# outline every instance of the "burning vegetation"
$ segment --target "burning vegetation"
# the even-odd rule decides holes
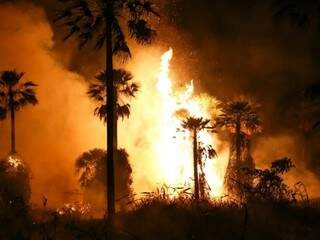
[[[309,195],[308,186],[300,178],[288,182],[286,177],[299,168],[299,161],[290,155],[275,158],[270,154],[271,148],[258,150],[268,156],[268,165],[263,166],[255,153],[259,147],[257,143],[268,129],[263,114],[264,106],[257,104],[252,96],[216,97],[199,86],[202,79],[186,81],[176,68],[187,68],[173,49],[145,48],[136,47],[133,42],[144,46],[153,44],[157,35],[154,28],[162,24],[160,11],[152,1],[136,0],[113,1],[87,0],[64,0],[43,32],[52,34],[52,27],[63,30],[65,44],[78,45],[80,53],[97,55],[95,67],[95,74],[87,73],[81,76],[61,66],[58,55],[54,57],[46,51],[54,51],[52,38],[39,59],[39,69],[44,67],[57,78],[53,81],[39,81],[37,68],[30,77],[36,77],[33,83],[26,74],[15,70],[15,57],[3,65],[0,59],[0,120],[6,130],[3,135],[9,135],[4,144],[5,151],[11,153],[0,161],[0,239],[160,239],[228,239],[317,239],[320,234],[319,227],[320,210],[318,200]],[[305,141],[300,154],[306,162],[312,156],[308,148],[312,133],[319,128],[319,118],[313,116],[300,122]],[[319,87],[316,83],[305,90],[305,98],[308,104],[298,103],[301,108],[312,105],[312,114],[318,111]],[[37,49],[45,41],[25,38],[30,44],[35,43]],[[68,84],[59,86],[56,82],[58,78],[65,78]],[[16,35],[9,24],[9,38]],[[4,22],[15,22],[10,16],[0,12],[9,20]],[[88,45],[94,46],[96,53],[87,49]],[[24,17],[17,22],[24,28]],[[7,49],[0,41],[0,52]],[[132,63],[124,64],[137,54]],[[63,197],[54,199],[58,191]],[[31,120],[35,122],[31,127],[27,127]],[[35,187],[40,181],[43,188]],[[100,66],[100,53],[104,64]],[[190,71],[198,71],[194,65]],[[33,155],[37,161],[28,158]],[[146,51],[146,55],[137,53]],[[174,1],[177,6],[180,1]]]

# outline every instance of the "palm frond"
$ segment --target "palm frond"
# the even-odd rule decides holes
[[[7,108],[13,106],[15,110],[19,110],[23,107],[30,104],[35,106],[38,102],[36,95],[35,89],[38,85],[30,81],[20,83],[20,81],[24,75],[24,72],[19,73],[14,70],[12,71],[4,71],[1,75],[1,81],[0,102]],[[12,100],[11,97],[9,97],[12,96]]]
[[[129,118],[130,114],[130,106],[129,104],[125,104],[123,105],[117,104],[117,116],[122,118],[122,120],[125,118]]]
[[[133,80],[133,75],[129,72],[123,69],[117,69],[113,71],[114,81],[118,95],[118,99],[116,107],[117,115],[118,118],[128,118],[130,114],[130,106],[127,102],[130,97],[135,97],[139,89],[139,85],[131,80]],[[87,95],[92,99],[101,104],[94,109],[94,115],[98,117],[105,122],[106,120],[107,109],[106,106],[106,82],[107,80],[106,71],[101,71],[96,77],[96,83],[91,83],[88,88]]]
[[[101,84],[93,84],[93,83],[89,85],[89,90],[88,88],[87,94],[89,97],[90,98],[98,102],[103,102],[105,99],[105,97],[104,97],[106,93],[105,92],[105,87]]]
[[[2,72],[1,76],[2,84],[4,84],[8,86],[13,86],[17,84],[24,75],[24,73],[23,72],[19,73],[15,70],[8,70],[3,72]]]
[[[130,50],[127,43],[125,36],[119,23],[119,17],[129,16],[128,17],[129,36],[133,38],[140,44],[146,44],[151,42],[155,36],[155,31],[148,24],[145,18],[151,15],[159,17],[161,16],[155,11],[153,1],[129,0],[124,0],[112,1],[112,9],[107,9],[108,5],[102,0],[65,0],[61,9],[56,12],[56,16],[53,18],[55,24],[61,22],[63,27],[68,31],[63,40],[66,40],[73,36],[77,36],[79,41],[79,48],[82,48],[90,42],[94,41],[94,45],[96,49],[101,49],[104,45],[106,41],[106,31],[107,21],[110,21],[112,28],[112,39],[113,47],[112,51],[114,55],[119,56],[124,61],[131,56]],[[107,12],[108,14],[108,18],[104,17]]]
[[[154,39],[156,35],[156,34],[155,30],[152,29],[144,19],[136,19],[132,20],[129,20],[128,22],[128,26],[130,37],[134,39],[140,44],[150,44]]]
[[[131,52],[129,48],[123,32],[118,22],[119,21],[114,20],[112,24],[113,36],[113,54],[119,57],[124,61],[125,61],[129,58],[131,58]]]
[[[106,122],[107,118],[106,120],[107,114],[106,116],[107,112],[107,108],[105,104],[103,104],[99,106],[94,109],[94,115],[98,117],[99,117],[99,119],[105,122]]]
[[[237,124],[240,124],[242,129],[241,130],[249,133],[260,132],[261,130],[261,122],[260,118],[257,113],[257,106],[245,100],[234,100],[236,101],[231,101],[221,105],[221,114],[216,118],[216,122],[217,126],[228,129],[229,131],[234,132]]]
[[[203,129],[207,127],[210,122],[210,120],[208,119],[203,119],[202,117],[198,118],[194,117],[189,117],[185,120],[183,120],[181,126],[185,129],[194,130],[198,130],[198,131]]]
[[[0,107],[0,120],[2,120],[6,118],[7,114],[7,109],[3,107]]]
[[[95,163],[102,157],[106,154],[106,152],[105,150],[94,148],[96,149],[93,149],[83,153],[83,154],[76,159],[75,164],[76,169],[78,172],[81,168],[85,168],[88,164]]]

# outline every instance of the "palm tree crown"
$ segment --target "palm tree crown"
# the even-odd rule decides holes
[[[196,131],[200,131],[208,127],[210,120],[202,118],[203,117],[198,118],[194,117],[189,117],[185,120],[183,120],[181,126],[185,129],[187,129],[191,131],[196,130]]]
[[[119,70],[114,70],[114,82],[116,91],[118,96],[117,101],[117,116],[123,119],[126,117],[128,118],[130,114],[130,104],[126,102],[131,98],[135,97],[137,92],[138,92],[139,88],[138,84],[132,81],[133,77],[131,73],[122,69],[117,69]],[[106,115],[107,111],[106,100],[106,87],[107,77],[106,72],[102,72],[96,76],[96,83],[91,83],[87,92],[88,96],[99,104],[99,106],[95,108],[94,113],[98,117],[106,122]]]
[[[35,92],[35,88],[37,85],[30,81],[20,83],[20,81],[24,75],[24,73],[19,73],[14,70],[12,71],[6,71],[2,72],[0,79],[0,98],[1,106],[0,112],[2,117],[5,117],[8,111],[11,111],[10,107],[13,107],[13,111],[17,111],[29,104],[34,105],[38,103]]]
[[[12,71],[5,71],[1,73],[0,80],[0,119],[6,118],[7,112],[10,111],[11,127],[11,153],[16,153],[15,134],[15,111],[19,110],[23,107],[29,104],[34,105],[38,103],[35,92],[35,88],[37,85],[30,81],[20,83],[20,81],[24,75],[24,73],[19,73],[14,70]]]
[[[256,110],[256,106],[253,105],[247,101],[243,100],[237,101],[231,101],[226,103],[222,105],[222,110],[221,108],[222,113],[217,117],[216,122],[218,126],[224,127],[231,132],[235,133],[237,129],[237,125],[239,124],[240,132],[247,135],[251,135],[252,133],[261,131],[261,121],[258,115]]]
[[[74,35],[78,36],[80,48],[87,44],[91,40],[95,42],[95,48],[102,48],[107,37],[106,28],[108,20],[112,30],[113,54],[120,55],[127,57],[131,56],[130,50],[127,44],[126,38],[121,25],[126,23],[129,36],[134,39],[140,44],[149,44],[155,38],[155,32],[148,24],[146,20],[150,14],[159,16],[153,7],[153,3],[151,1],[133,0],[115,0],[111,1],[99,0],[65,0],[63,10],[58,11],[55,19],[54,20],[55,22],[63,20],[65,25],[68,30],[68,34],[65,36],[65,40]]]
[[[198,117],[187,117],[187,119],[182,121],[181,126],[185,129],[191,132],[193,140],[193,154],[194,188],[194,195],[197,206],[199,202],[200,193],[201,197],[205,197],[207,191],[206,190],[207,183],[205,174],[204,170],[205,160],[207,159],[211,159],[217,156],[216,152],[211,145],[206,146],[202,143],[198,141],[198,135],[200,131],[207,129],[213,129],[213,127],[209,126],[210,121],[209,119],[205,119],[201,117],[197,118]],[[198,170],[200,166],[200,175]]]
[[[241,190],[237,184],[237,182],[242,182],[251,183],[251,179],[248,179],[240,170],[245,167],[252,168],[254,165],[254,161],[250,153],[250,136],[254,133],[261,131],[261,121],[256,110],[256,106],[245,100],[237,100],[228,102],[221,107],[221,114],[217,117],[216,122],[217,125],[226,129],[231,133],[230,155],[225,177],[225,184],[229,194],[234,195],[234,197],[242,197]]]

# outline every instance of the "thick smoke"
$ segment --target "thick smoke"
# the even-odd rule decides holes
[[[18,113],[16,118],[17,130],[17,149],[22,158],[29,164],[32,172],[32,202],[40,202],[42,194],[48,198],[51,206],[78,197],[72,192],[77,192],[76,176],[74,170],[74,161],[80,153],[92,148],[104,146],[104,132],[97,119],[92,116],[91,112],[92,106],[85,94],[86,86],[84,79],[80,76],[67,70],[58,62],[52,49],[54,45],[52,29],[46,18],[43,10],[30,4],[24,5],[2,4],[0,10],[1,21],[0,26],[0,70],[14,69],[25,72],[24,78],[38,84],[37,93],[40,103],[34,107],[27,107]],[[0,123],[0,151],[2,157],[9,153],[9,119]]]

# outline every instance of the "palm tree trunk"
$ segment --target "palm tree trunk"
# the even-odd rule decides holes
[[[195,199],[197,206],[199,203],[199,185],[198,166],[197,145],[197,131],[198,130],[194,129],[193,138],[193,155],[194,173],[194,193]]]
[[[236,134],[235,132],[236,136],[236,165],[238,166],[240,165],[241,151],[241,143],[240,136],[241,126],[240,119],[241,118],[237,117],[236,128]]]
[[[11,154],[16,153],[16,147],[15,130],[15,116],[14,103],[13,94],[11,86],[9,88],[9,101],[11,117]]]
[[[115,90],[113,82],[113,57],[112,30],[112,26],[110,18],[112,15],[112,5],[110,2],[107,7],[106,26],[106,62],[107,84],[106,82],[107,90],[107,139],[107,162],[106,166],[107,178],[106,177],[107,183],[106,182],[107,190],[107,215],[111,223],[112,222],[115,214],[115,191],[114,168],[114,164],[117,146],[116,125],[116,121],[115,110],[116,106],[115,97]]]
[[[233,175],[235,179],[232,181],[237,181],[232,184],[233,186],[233,191],[236,197],[239,198],[239,197],[241,198],[240,186],[237,183],[242,181],[240,174],[241,162],[241,123],[240,118],[241,117],[237,116],[236,127],[235,138],[236,156],[236,160],[235,164],[234,169],[233,168],[234,173]]]

